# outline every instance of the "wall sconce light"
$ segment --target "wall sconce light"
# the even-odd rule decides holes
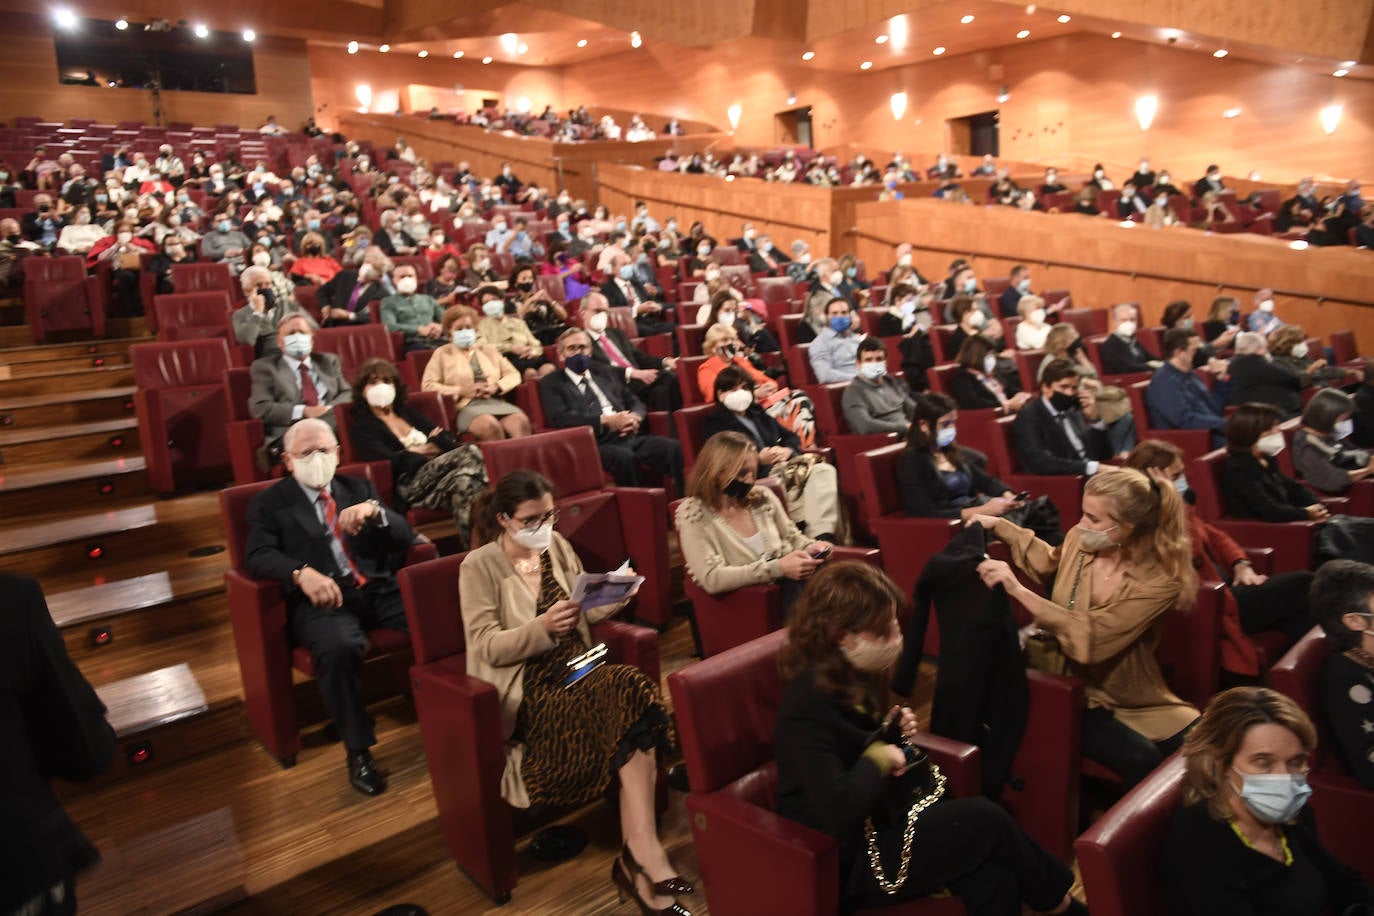
[[[1326,107],[1321,111],[1320,116],[1321,123],[1326,134],[1331,135],[1337,128],[1343,115],[1343,105],[1338,104],[1334,104]]]
[[[355,87],[355,95],[365,113],[368,109],[372,100],[372,90],[369,84],[360,84]]]
[[[894,119],[900,121],[906,111],[908,99],[906,92],[895,92],[890,98],[890,103],[891,109]]]
[[[1135,115],[1142,130],[1148,130],[1153,122],[1158,109],[1158,100],[1156,96],[1151,95],[1138,98],[1135,104]]]
[[[727,110],[727,117],[731,126],[732,130],[737,129],[742,113],[742,107],[738,104],[732,104]]]
[[[1010,98],[1009,88],[1004,84],[1000,89],[998,94],[996,97],[996,101],[1000,104],[1005,104]]]

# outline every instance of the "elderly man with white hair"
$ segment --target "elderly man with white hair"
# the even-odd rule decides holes
[[[1296,371],[1283,364],[1271,361],[1265,337],[1260,333],[1248,331],[1236,335],[1235,351],[1229,365],[1231,385],[1227,403],[1235,407],[1245,403],[1267,403],[1279,408],[1287,418],[1297,416],[1302,410],[1301,392],[1307,383]]]
[[[231,320],[238,344],[254,346],[254,358],[275,355],[279,352],[276,339],[278,325],[285,316],[304,313],[294,300],[281,301],[276,295],[271,271],[266,267],[255,265],[244,270],[239,279],[246,298],[246,303],[232,314]]]
[[[352,402],[352,391],[343,375],[338,357],[334,354],[313,352],[313,341],[316,327],[309,315],[298,313],[285,316],[279,321],[276,335],[277,353],[254,360],[250,368],[252,384],[248,407],[250,415],[264,423],[265,444],[258,458],[265,471],[281,453],[282,437],[289,427],[301,419],[319,418],[332,428],[336,425],[333,407]]]
[[[349,783],[359,792],[372,797],[385,791],[386,781],[369,752],[377,740],[363,699],[362,678],[368,631],[381,628],[405,631],[408,626],[391,558],[403,555],[415,536],[403,517],[383,505],[369,479],[337,476],[338,445],[334,431],[320,419],[303,419],[287,431],[283,441],[285,466],[291,474],[255,496],[248,508],[249,532],[245,549],[247,573],[254,578],[274,580],[282,586],[292,641],[312,653],[320,693],[344,745]]]
[[[1162,364],[1159,357],[1149,352],[1140,342],[1137,335],[1139,327],[1139,309],[1132,303],[1122,303],[1112,307],[1112,332],[1100,346],[1101,368],[1104,374],[1115,375],[1152,372]]]
[[[623,371],[625,381],[633,393],[646,403],[650,410],[675,410],[682,406],[681,393],[675,372],[678,360],[672,357],[660,358],[652,356],[639,349],[625,333],[609,324],[609,305],[605,295],[594,290],[582,298],[580,310],[581,323],[592,342],[591,361]]]

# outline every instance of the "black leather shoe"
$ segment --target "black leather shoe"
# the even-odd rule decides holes
[[[367,796],[377,796],[386,790],[386,780],[378,769],[370,753],[366,750],[347,752],[347,766],[351,785],[358,791]]]
[[[686,793],[690,791],[690,787],[687,770],[685,763],[679,763],[669,768],[666,775],[666,780],[669,787],[676,791]]]

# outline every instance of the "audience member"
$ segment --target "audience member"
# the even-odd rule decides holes
[[[232,313],[231,320],[237,343],[254,347],[254,357],[276,356],[279,352],[280,326],[283,319],[292,315],[304,314],[294,299],[279,300],[274,290],[270,270],[255,265],[243,271],[239,278],[246,300],[245,304]]]
[[[1351,377],[1358,375],[1358,371],[1339,366],[1330,366],[1320,352],[1315,356],[1310,352],[1304,329],[1300,325],[1284,324],[1269,333],[1266,338],[1267,350],[1274,363],[1295,373],[1301,379],[1303,389],[1315,385],[1342,384]]]
[[[1134,304],[1125,303],[1112,306],[1113,331],[1100,345],[1101,368],[1104,374],[1115,375],[1152,372],[1162,364],[1161,360],[1145,348],[1138,339],[1137,334],[1139,327],[1139,310]]]
[[[1293,465],[1298,475],[1317,491],[1334,496],[1347,493],[1353,484],[1374,473],[1374,458],[1369,450],[1352,448],[1349,441],[1353,428],[1354,400],[1344,392],[1334,389],[1324,389],[1316,394],[1302,411],[1302,427],[1294,433],[1291,444]]]
[[[765,274],[771,277],[784,275],[787,271],[792,259],[782,251],[774,247],[773,242],[770,236],[764,235],[759,238],[755,247],[749,254],[749,261],[751,272],[758,274]]]
[[[1148,202],[1139,192],[1139,186],[1128,180],[1123,186],[1116,202],[1116,216],[1122,220],[1129,220],[1143,217],[1148,209]]]
[[[406,352],[439,348],[445,344],[441,324],[444,311],[432,297],[417,292],[418,282],[415,268],[407,263],[396,267],[393,272],[393,281],[396,287],[396,293],[382,298],[379,305],[381,318],[388,331],[403,333]]]
[[[628,255],[621,253],[613,256],[610,263],[610,276],[600,289],[611,307],[630,307],[640,336],[645,337],[660,333],[671,333],[674,326],[662,320],[664,310],[661,304],[653,300],[644,285],[633,279],[634,267]]]
[[[1254,402],[1270,404],[1278,408],[1284,418],[1295,417],[1301,410],[1304,379],[1290,368],[1270,360],[1265,337],[1257,332],[1243,332],[1236,336],[1235,354],[1228,363],[1231,384],[1228,402],[1231,406]]]
[[[1321,673],[1320,690],[1321,709],[1347,771],[1367,790],[1374,790],[1374,734],[1366,726],[1369,719],[1369,692],[1374,673],[1374,568],[1364,563],[1337,559],[1325,563],[1316,573],[1310,595],[1312,608],[1321,624],[1329,651]]]
[[[1219,351],[1229,345],[1223,341],[1224,335],[1229,337],[1232,342],[1241,329],[1240,324],[1240,304],[1234,296],[1219,296],[1214,299],[1209,309],[1207,320],[1202,324],[1202,332],[1207,342],[1213,344]]]
[[[1096,475],[1102,462],[1110,459],[1115,453],[1107,424],[1101,420],[1094,394],[1083,387],[1082,380],[1070,363],[1061,359],[1051,361],[1043,366],[1040,381],[1040,397],[1030,401],[1021,408],[1012,426],[1013,445],[1020,464],[1027,473],[1042,475]]]
[[[755,354],[781,352],[781,347],[756,309],[762,307],[761,300],[745,299],[742,293],[727,282],[721,281],[726,287],[712,295],[704,316],[698,311],[698,323],[708,326],[717,323],[730,325],[735,328],[745,346]]]
[[[130,316],[143,314],[143,307],[140,290],[140,277],[143,256],[155,256],[159,250],[147,239],[134,237],[134,223],[120,220],[114,227],[114,234],[102,236],[91,247],[87,253],[85,263],[92,272],[101,264],[108,265],[111,296],[111,315]]]
[[[626,384],[635,395],[645,402],[650,410],[675,410],[682,406],[682,397],[676,373],[677,359],[672,357],[663,358],[653,357],[638,348],[624,332],[609,325],[609,306],[604,296],[598,292],[592,292],[582,299],[580,306],[581,323],[593,344],[591,354],[593,362],[604,364],[623,371]]]
[[[546,357],[541,343],[525,323],[503,299],[500,291],[492,287],[482,287],[477,290],[483,316],[476,330],[485,342],[494,346],[521,372],[526,380],[545,376],[557,369]]]
[[[1196,182],[1193,189],[1193,196],[1199,200],[1209,193],[1217,194],[1225,189],[1218,165],[1213,164],[1208,166],[1203,177]]]
[[[1210,338],[1200,346],[1194,355],[1193,368],[1201,368],[1217,356],[1219,352],[1231,347],[1240,328],[1233,326],[1225,327],[1214,339]],[[1200,330],[1194,319],[1191,304],[1186,300],[1174,300],[1166,306],[1162,316],[1161,322],[1166,331],[1177,328],[1185,330]],[[1167,354],[1160,354],[1166,362],[1169,358]]]
[[[453,254],[445,254],[434,267],[434,275],[425,285],[425,294],[431,297],[442,307],[446,309],[457,303],[459,295],[466,292],[467,288],[461,285],[461,258]]]
[[[75,208],[72,222],[63,227],[56,242],[56,247],[61,250],[75,254],[87,254],[96,242],[108,235],[105,229],[92,221],[90,205],[82,204]]]
[[[1029,294],[1031,286],[1030,270],[1024,265],[1018,264],[1012,268],[1007,288],[1003,291],[999,298],[1001,317],[1015,317],[1021,314],[1018,304],[1022,297]]]
[[[1044,349],[1052,327],[1047,321],[1047,311],[1043,298],[1029,294],[1019,297],[1017,308],[1022,320],[1016,326],[1016,348],[1023,350],[1037,350]]]
[[[887,370],[888,352],[883,341],[874,337],[866,337],[859,344],[856,359],[858,374],[845,390],[842,399],[843,416],[851,433],[857,434],[892,433],[905,434],[910,426],[915,404],[912,394],[905,381],[889,375]]]
[[[23,269],[22,260],[35,250],[32,243],[26,242],[21,234],[18,221],[8,217],[0,220],[0,288],[17,288],[23,285]]]
[[[1229,515],[1236,518],[1278,522],[1309,520],[1323,521],[1330,518],[1330,512],[1310,490],[1280,472],[1274,459],[1284,449],[1285,441],[1279,426],[1283,418],[1282,412],[1271,404],[1241,404],[1226,421],[1226,441],[1228,454],[1222,478],[1222,490]]]
[[[521,384],[521,374],[495,347],[480,339],[476,330],[477,312],[467,306],[451,306],[442,314],[441,333],[445,343],[434,351],[424,370],[422,388],[454,399],[453,406],[456,411],[452,429],[456,433],[468,433],[478,440],[487,441],[531,435],[531,421],[521,410],[503,398]]]
[[[325,326],[368,323],[371,319],[369,303],[380,301],[393,294],[394,286],[387,275],[392,268],[391,263],[379,247],[371,247],[365,251],[362,264],[356,268],[344,268],[319,290],[317,299]]]
[[[235,228],[234,220],[228,212],[222,211],[214,216],[214,231],[206,234],[200,245],[200,255],[202,260],[225,263],[230,267],[231,273],[237,274],[243,270],[251,241],[240,229]]]
[[[34,196],[34,210],[22,216],[22,231],[25,239],[35,244],[45,251],[52,251],[57,245],[58,238],[66,224],[66,218],[60,215],[54,206],[52,198],[49,194],[41,193]]]
[[[815,443],[816,433],[813,402],[801,388],[786,388],[752,365],[742,351],[737,332],[731,327],[718,324],[708,327],[703,342],[703,354],[708,358],[697,367],[697,384],[705,401],[714,402],[717,376],[727,368],[733,366],[745,374],[753,384],[756,397],[769,415],[797,435],[803,448],[811,448]]]
[[[1219,400],[1193,368],[1202,343],[1197,332],[1189,328],[1173,328],[1164,334],[1162,344],[1164,363],[1153,375],[1146,389],[1145,398],[1149,413],[1149,425],[1162,429],[1210,429],[1212,448],[1223,445],[1226,422]]]
[[[932,391],[916,399],[904,451],[898,462],[897,479],[908,516],[930,518],[960,518],[968,523],[975,514],[999,516],[1017,504],[1015,494],[1005,485],[987,473],[972,451],[963,448],[957,442],[958,405],[947,395]]]
[[[333,407],[351,402],[351,392],[343,377],[338,357],[333,354],[313,352],[314,324],[308,316],[296,310],[278,319],[275,350],[255,360],[250,367],[252,385],[248,408],[252,417],[263,422],[265,440],[264,451],[259,457],[264,462],[279,451],[283,434],[293,424],[302,419],[322,419],[331,429],[336,428]]]
[[[1247,323],[1248,330],[1267,335],[1284,324],[1274,312],[1275,307],[1273,290],[1266,288],[1257,291],[1254,295],[1255,310],[1249,315]]]
[[[1366,359],[1360,372],[1361,383],[1356,390],[1354,396],[1353,430],[1349,438],[1352,444],[1360,448],[1374,449],[1374,356]]]
[[[864,337],[853,324],[850,304],[846,299],[835,297],[827,303],[825,309],[827,327],[817,335],[808,350],[808,359],[819,383],[850,381],[857,373],[856,359],[860,340]]]
[[[955,360],[958,366],[950,375],[948,383],[949,392],[961,409],[995,409],[1004,414],[1013,414],[1021,410],[1031,397],[1030,393],[1017,391],[1007,385],[1004,374],[999,372],[998,358],[992,343],[981,335],[967,338],[960,347]]]
[[[815,272],[816,279],[807,297],[803,318],[798,333],[799,342],[807,343],[812,341],[829,326],[827,311],[830,303],[836,299],[844,299],[843,290],[844,275],[834,258],[825,258],[817,262]]]
[[[329,282],[342,270],[342,266],[328,253],[324,241],[327,235],[312,230],[305,234],[299,245],[300,255],[291,263],[290,276],[302,279],[309,284],[319,286]]]
[[[1097,368],[1087,355],[1086,348],[1076,328],[1068,322],[1060,322],[1053,326],[1046,338],[1044,349],[1045,353],[1038,370],[1038,379],[1042,376],[1045,366],[1054,359],[1064,359],[1069,361],[1081,378],[1097,380],[1098,374]]]
[[[552,344],[567,327],[568,312],[564,305],[553,298],[545,287],[536,283],[536,270],[532,264],[520,263],[512,273],[508,288],[509,294],[513,296],[516,307],[515,314],[522,319],[542,345]]]

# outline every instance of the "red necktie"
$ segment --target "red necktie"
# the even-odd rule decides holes
[[[639,304],[639,299],[633,285],[630,281],[624,281],[623,289],[631,306]]]
[[[348,561],[349,570],[354,577],[358,587],[364,586],[368,579],[360,572],[348,551],[347,546],[338,523],[338,516],[336,504],[328,488],[327,487],[320,492],[320,500],[323,505],[325,525],[331,533],[339,542]]]
[[[307,363],[303,361],[299,365],[300,379],[300,386],[304,406],[319,406],[319,400],[317,391],[309,372]]]
[[[598,341],[612,364],[619,368],[630,368],[631,364],[615,345],[607,335],[603,334]]]

